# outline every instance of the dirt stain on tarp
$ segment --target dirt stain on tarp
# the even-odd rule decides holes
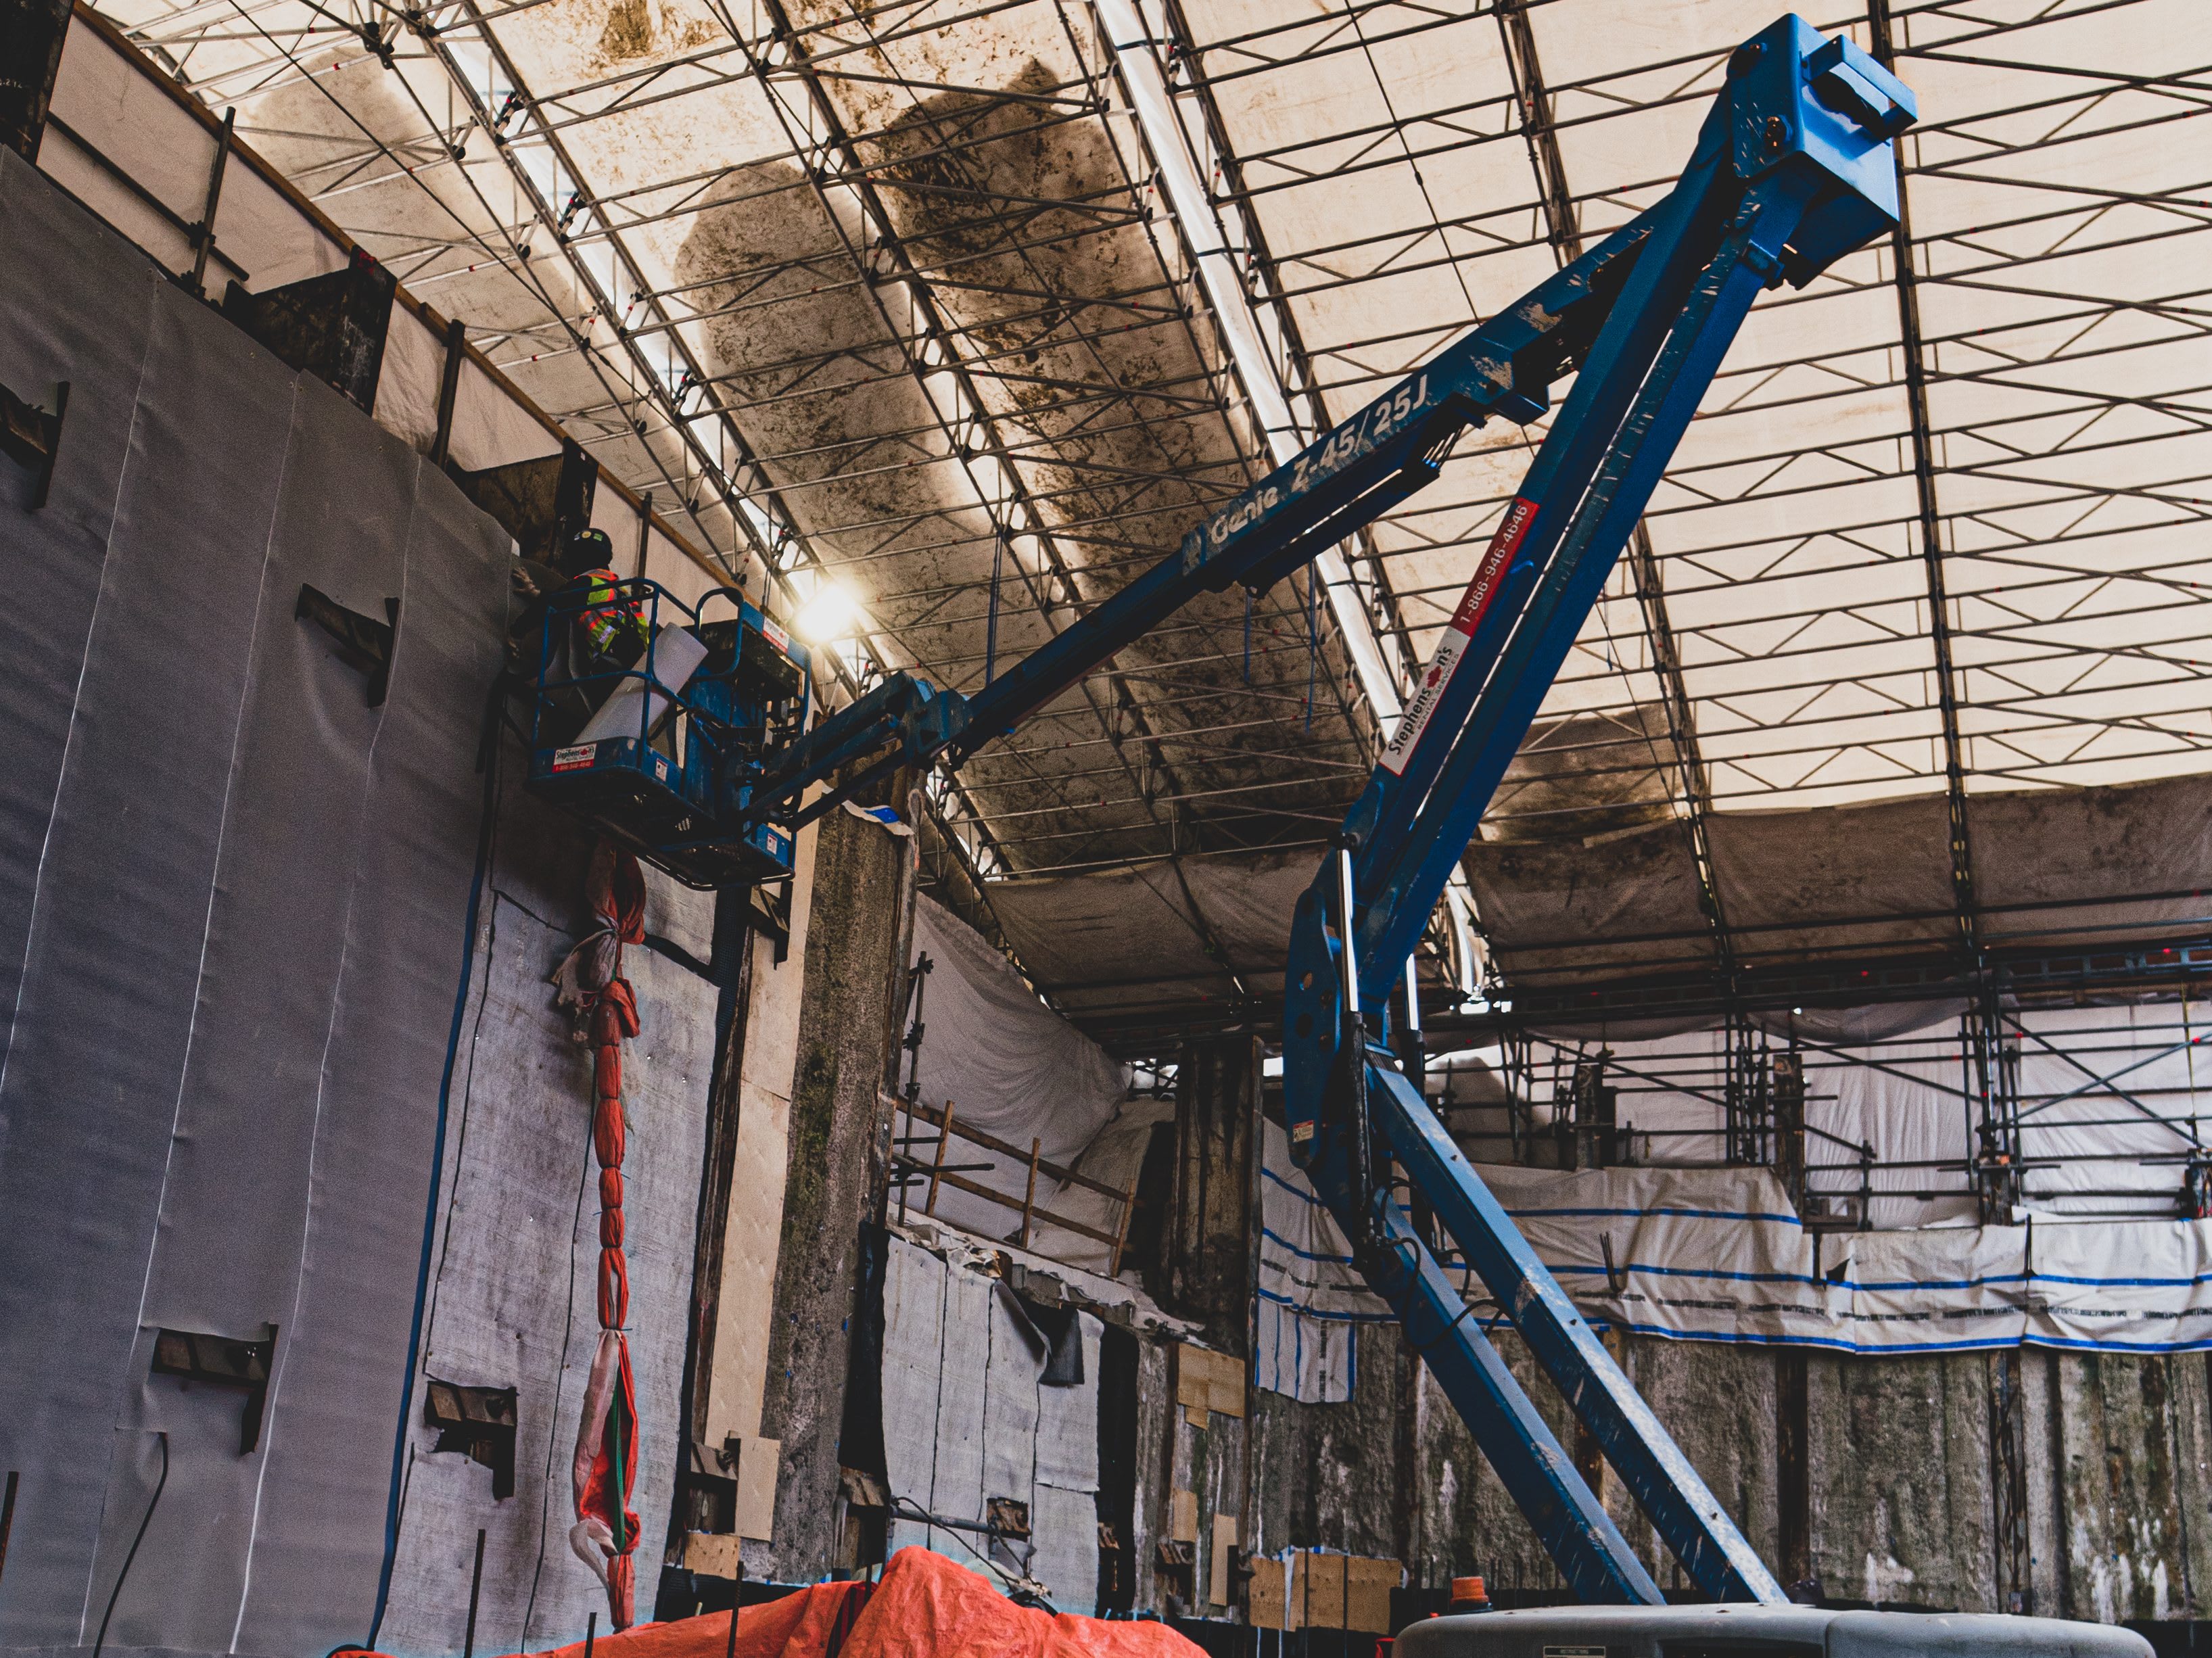
[[[684,9],[665,3],[656,9],[650,0],[615,0],[608,7],[598,45],[599,67],[695,50],[715,39],[720,33],[710,18],[696,13],[687,16]]]
[[[732,170],[716,181],[681,249],[676,277],[704,319],[712,361],[741,427],[791,490],[793,511],[834,556],[867,559],[855,572],[867,596],[915,595],[877,616],[921,659],[980,666],[986,643],[985,604],[945,596],[988,592],[997,541],[878,301],[903,326],[902,251],[953,336],[1004,453],[1055,541],[1086,606],[1110,596],[1249,477],[1249,463],[1186,309],[1188,291],[1171,276],[1102,122],[1044,62],[1030,57],[992,65],[1005,80],[921,97],[841,82],[836,94],[874,194],[902,246],[877,248],[860,215],[842,222],[797,165],[772,161]],[[1216,726],[1206,758],[1216,786],[1293,783],[1311,799],[1311,749],[1345,731],[1334,703],[1348,667],[1324,622],[1310,671],[1317,713],[1310,732],[1300,710],[1310,677],[1305,623],[1287,586],[1261,606],[1247,681],[1243,594],[1202,594],[1165,629],[1125,649],[1118,665],[1164,687],[1152,727]],[[1003,806],[1046,812],[1024,828],[1042,836],[1135,829],[1149,814],[1133,802],[1109,811],[1044,780],[1034,755],[1018,764],[980,756],[969,775]],[[1009,584],[995,623],[999,664],[1019,659],[1050,637],[1030,591]],[[1096,740],[1097,717],[1072,700],[1069,712],[1035,722],[1030,742]],[[1153,789],[1176,793],[1175,776],[1141,756],[1132,762]],[[1263,837],[1263,800],[1247,795],[1240,814]]]

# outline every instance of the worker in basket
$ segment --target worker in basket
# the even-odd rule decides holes
[[[644,599],[613,568],[613,546],[605,531],[587,528],[571,537],[561,550],[557,568],[534,559],[518,562],[514,586],[525,602],[510,637],[517,666],[542,682],[546,708],[567,730],[541,733],[541,740],[562,741],[583,726],[643,656],[649,630]],[[554,627],[544,627],[548,608],[555,611]]]
[[[562,564],[568,577],[568,592],[582,589],[586,602],[577,616],[578,641],[586,657],[599,662],[616,662],[625,667],[634,661],[647,636],[642,602],[635,589],[626,590],[611,566],[613,550],[610,539],[602,530],[586,529],[572,538]]]

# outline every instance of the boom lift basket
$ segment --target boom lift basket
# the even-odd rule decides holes
[[[740,821],[763,757],[784,750],[805,731],[812,695],[810,653],[733,588],[712,589],[693,607],[648,578],[609,579],[595,573],[548,596],[534,624],[524,628],[522,675],[532,688],[530,790],[576,814],[680,881],[701,889],[782,879],[792,872],[793,834],[774,823]]]

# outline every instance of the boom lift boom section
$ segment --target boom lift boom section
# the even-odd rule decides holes
[[[1662,1593],[1471,1315],[1467,1298],[1392,1193],[1385,1175],[1396,1163],[1565,1398],[1693,1582],[1717,1600],[1781,1602],[1784,1593],[1453,1142],[1392,1050],[1391,997],[1414,1023],[1411,957],[1461,855],[1757,294],[1786,282],[1800,288],[1897,222],[1894,140],[1917,117],[1912,94],[1863,52],[1787,15],[1735,50],[1683,177],[1667,196],[1206,519],[1171,556],[969,699],[899,673],[747,771],[727,832],[791,831],[896,765],[958,764],[1205,590],[1265,589],[1433,480],[1460,433],[1496,417],[1528,424],[1548,410],[1553,386],[1571,371],[1573,383],[1326,863],[1294,914],[1285,1009],[1285,1097],[1292,1154],[1345,1230],[1363,1275],[1395,1311],[1571,1586],[1584,1601],[1661,1604]],[[842,772],[844,785],[802,805],[808,787]]]

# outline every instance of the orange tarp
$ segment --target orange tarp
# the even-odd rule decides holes
[[[671,1623],[647,1623],[594,1641],[591,1658],[726,1658],[734,1651],[738,1658],[1199,1658],[1199,1649],[1162,1623],[1116,1623],[1018,1606],[975,1573],[921,1547],[906,1547],[884,1565],[881,1582],[825,1582],[743,1611],[737,1619],[737,1645],[731,1645],[728,1611]],[[864,1602],[836,1651],[829,1647],[848,1600],[861,1595]],[[584,1643],[577,1642],[524,1658],[584,1658]],[[356,1647],[344,1647],[345,1658],[384,1658]]]
[[[1103,1620],[1018,1606],[975,1573],[925,1549],[908,1546],[891,1558],[834,1658],[1197,1658],[1200,1649],[1160,1622]],[[847,1597],[869,1590],[864,1582],[819,1584],[775,1601],[741,1611],[734,1651],[738,1658],[830,1658],[828,1644]],[[724,1658],[729,1651],[729,1614],[717,1613],[664,1624],[649,1624],[598,1639],[592,1658]],[[583,1658],[580,1642],[538,1658]]]
[[[818,1584],[768,1603],[744,1608],[738,1618],[735,1658],[776,1658],[787,1652],[793,1658],[823,1658],[830,1634],[844,1599],[869,1587],[856,1582]],[[592,1658],[725,1658],[729,1652],[729,1613],[714,1613],[665,1623],[647,1623],[626,1631],[599,1637],[593,1646]],[[578,1642],[536,1658],[582,1658],[585,1645]]]
[[[1107,1621],[1018,1606],[999,1594],[980,1576],[921,1547],[908,1547],[894,1555],[837,1658],[1198,1658],[1201,1650],[1158,1621]]]

